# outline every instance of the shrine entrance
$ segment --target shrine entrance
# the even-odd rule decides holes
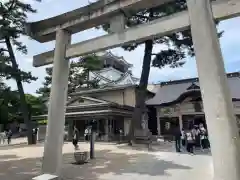
[[[199,115],[183,115],[182,118],[183,125],[182,126],[185,130],[189,130],[191,128],[195,126],[200,126],[198,125],[203,124],[206,129],[207,126],[205,118],[205,115],[203,114]]]

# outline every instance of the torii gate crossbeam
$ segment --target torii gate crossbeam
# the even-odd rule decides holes
[[[120,46],[129,44],[133,42],[141,41],[155,37],[159,37],[176,32],[190,28],[190,22],[189,18],[188,11],[182,11],[184,12],[177,13],[169,17],[161,18],[146,24],[140,25],[136,27],[132,28],[125,29],[124,31],[103,36],[92,39],[74,44],[70,45],[67,49],[66,54],[67,59],[73,58],[92,53],[96,53],[96,52],[118,47]],[[231,1],[213,2],[212,6],[214,18],[218,20],[222,20],[232,18],[240,15],[240,1],[233,0]],[[33,66],[37,67],[53,63],[54,54],[54,50],[34,56],[33,59]],[[99,43],[101,45],[99,48]]]
[[[234,112],[229,89],[225,72],[223,60],[213,16],[210,0],[187,0],[189,21],[186,22],[185,27],[190,24],[195,51],[198,71],[206,120],[208,127],[211,144],[214,168],[214,176],[215,180],[240,180],[240,170],[239,137],[236,119]],[[60,174],[62,158],[63,132],[65,117],[65,107],[67,91],[69,65],[66,59],[66,49],[67,50],[67,56],[71,57],[71,53],[68,52],[72,47],[69,45],[71,34],[59,25],[55,31],[56,37],[56,46],[54,52],[52,85],[51,89],[49,110],[48,113],[48,122],[47,135],[44,149],[43,172],[61,175]],[[238,5],[233,7],[239,7],[239,0],[216,0],[227,4]],[[233,17],[231,7],[223,17]],[[239,15],[239,9],[235,9],[234,15]],[[118,0],[123,1],[136,2],[136,0]],[[104,48],[107,48],[109,44],[106,43]],[[180,27],[173,27],[173,31]],[[149,2],[149,0],[138,0],[141,1]],[[164,30],[160,30],[164,35]],[[131,29],[125,31],[131,31]]]
[[[33,37],[36,40],[40,42],[47,42],[55,39],[57,30],[61,29],[66,30],[72,34],[101,25],[108,22],[115,16],[119,15],[123,15],[123,14],[127,16],[134,12],[138,11],[142,9],[154,7],[168,2],[175,1],[173,0],[114,0],[99,0],[89,5],[79,8],[67,13],[44,20],[36,22],[29,23],[26,25],[26,29],[29,35]]]

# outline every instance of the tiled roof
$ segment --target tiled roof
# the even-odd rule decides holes
[[[179,98],[181,94],[182,94],[187,91],[187,90],[193,83],[198,86],[199,86],[198,78],[194,78],[190,79],[187,79],[175,81],[171,81],[162,83],[161,84],[155,96],[151,99],[146,102],[146,104],[151,105],[159,105],[172,102]],[[233,99],[240,99],[240,78],[239,73],[230,73],[232,74],[228,74],[228,81],[231,94]]]
[[[137,85],[118,85],[120,86],[109,87],[105,87],[101,88],[101,87],[96,89],[92,89],[80,91],[72,93],[69,95],[72,96],[87,94],[96,93],[110,91],[119,90],[124,89],[130,87],[137,87]]]

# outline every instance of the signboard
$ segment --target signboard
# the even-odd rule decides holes
[[[179,112],[179,110],[178,106],[174,106],[170,107],[164,107],[160,109],[160,115],[171,115]]]
[[[171,126],[170,122],[165,122],[165,130],[170,130]]]

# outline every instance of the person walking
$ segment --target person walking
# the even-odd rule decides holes
[[[194,146],[195,138],[193,134],[192,130],[190,130],[186,132],[186,138],[187,148],[186,148],[188,152],[192,154],[193,156],[194,152]]]
[[[182,128],[181,133],[181,142],[183,147],[187,146],[186,145],[186,141],[185,137],[186,137],[184,128]]]
[[[11,143],[12,133],[11,129],[10,128],[7,132],[7,139],[8,145]]]
[[[79,148],[78,144],[79,138],[79,132],[77,128],[75,127],[77,126],[74,126],[73,137],[72,143],[73,143],[75,150],[78,150]]]
[[[174,129],[174,136],[175,144],[176,152],[181,152],[181,132],[179,126],[176,126]]]
[[[200,132],[199,127],[197,124],[195,127],[196,131],[195,140],[195,146],[199,148],[201,148]]]
[[[199,127],[200,133],[201,146],[202,150],[208,149],[208,141],[207,132],[203,125],[204,124],[200,124],[200,129]]]

